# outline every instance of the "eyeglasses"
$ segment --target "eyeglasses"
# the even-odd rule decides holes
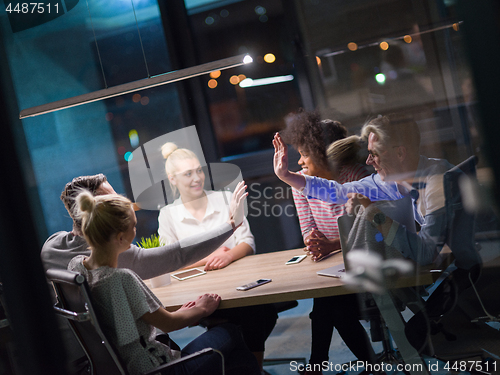
[[[379,157],[381,156],[377,153],[372,151],[373,150],[368,150],[368,158],[374,159],[375,157]],[[392,146],[392,149],[397,148],[402,146],[400,145],[396,145],[398,146]]]

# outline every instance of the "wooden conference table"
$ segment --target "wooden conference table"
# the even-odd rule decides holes
[[[345,286],[341,279],[317,275],[316,272],[343,262],[342,254],[339,252],[320,262],[314,262],[308,257],[298,264],[284,265],[289,260],[295,256],[304,254],[303,248],[297,249],[247,256],[222,269],[208,272],[203,275],[181,281],[173,278],[170,285],[153,289],[153,291],[167,309],[173,312],[188,301],[196,299],[200,295],[206,293],[218,293],[222,299],[219,309],[294,300],[339,295],[353,293],[353,290]],[[408,371],[411,375],[428,374],[425,364],[417,352],[409,343],[404,333],[404,322],[400,313],[396,308],[390,296],[386,293],[382,296],[374,296],[380,311],[406,364],[414,367]],[[439,266],[435,264],[425,267],[421,267],[417,276],[401,278],[397,281],[396,288],[432,284],[440,274],[429,271],[438,268],[442,269],[446,265],[444,261]],[[236,287],[255,281],[262,278],[271,278],[271,282],[246,291],[237,291]]]
[[[298,264],[284,265],[293,256],[306,254],[302,248],[248,256],[243,258],[220,270],[210,271],[203,275],[181,281],[173,278],[170,285],[153,289],[153,291],[167,309],[173,311],[188,301],[196,299],[200,295],[206,293],[216,293],[220,295],[222,300],[219,309],[260,304],[329,296],[353,293],[353,291],[345,286],[341,279],[317,275],[316,272],[343,262],[342,254],[339,252],[320,262],[314,262],[308,257]],[[428,272],[434,267],[421,268],[418,284],[430,284],[436,279],[436,274]],[[237,287],[262,278],[271,278],[271,282],[246,291],[236,291]],[[413,277],[399,279],[397,287],[415,286],[417,280]]]

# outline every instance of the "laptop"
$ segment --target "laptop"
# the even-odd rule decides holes
[[[341,278],[345,277],[346,271],[346,255],[350,249],[347,245],[347,241],[349,236],[349,233],[353,225],[355,217],[348,215],[343,215],[338,218],[338,224],[339,234],[342,252],[344,262],[317,272],[317,274],[323,276],[327,276],[337,278]]]
[[[407,196],[399,200],[391,201],[384,201],[374,202],[381,211],[387,216],[391,218],[407,228],[411,232],[416,233],[416,228],[413,211],[413,203],[410,196]],[[351,215],[344,215],[338,218],[338,227],[341,246],[344,262],[317,272],[318,275],[339,278],[344,278],[348,269],[348,264],[346,261],[346,255],[351,250],[347,244],[348,242],[349,234],[354,223],[355,217]]]

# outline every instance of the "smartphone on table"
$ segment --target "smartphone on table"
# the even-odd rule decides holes
[[[285,263],[286,265],[295,264],[300,262],[304,259],[305,259],[307,255],[302,255],[298,256],[295,256],[289,260]]]
[[[236,290],[241,291],[243,291],[251,289],[264,284],[268,283],[272,281],[272,279],[259,279],[259,280],[243,285],[236,288]]]

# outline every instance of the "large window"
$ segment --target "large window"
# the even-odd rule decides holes
[[[26,29],[15,31],[16,20],[9,19],[4,12],[0,18],[2,33],[19,108],[23,109],[79,95],[167,72],[172,70],[157,2],[149,1],[129,2],[111,2],[94,0],[89,2],[81,1],[59,17]],[[131,152],[141,144],[182,126],[182,119],[177,91],[175,85],[167,85],[23,120],[22,123],[44,216],[38,219],[41,242],[52,232],[71,229],[71,221],[59,199],[59,195],[66,183],[76,176],[105,173],[117,192],[132,196],[128,175],[127,160]],[[148,235],[156,230],[157,224],[144,211],[145,220],[140,220],[138,230],[141,235]]]
[[[127,166],[128,153],[150,140],[183,126],[196,125],[200,134],[210,134],[201,139],[210,163],[217,159],[238,164],[247,182],[256,184],[254,197],[259,196],[257,186],[283,188],[272,172],[272,134],[285,126],[285,116],[301,107],[319,109],[323,117],[341,121],[353,135],[371,117],[392,112],[404,112],[414,115],[422,133],[422,154],[444,158],[456,164],[473,154],[478,154],[480,178],[487,183],[490,175],[478,127],[474,86],[463,48],[463,25],[452,0],[367,0],[351,2],[318,0],[265,0],[172,2],[186,17],[186,30],[179,31],[156,1],[119,2],[119,6],[102,0],[67,2],[63,15],[27,28],[19,28],[5,12],[0,18],[2,33],[18,106],[22,109],[167,72],[175,67],[183,48],[192,52],[194,65],[248,52],[254,59],[254,64],[196,77],[198,90],[185,92],[183,86],[168,85],[23,120],[22,125],[44,216],[38,219],[41,242],[49,233],[70,228],[71,224],[58,197],[65,183],[79,175],[105,173],[117,191],[132,197]],[[140,212],[138,236],[148,236],[157,229],[156,212]],[[291,219],[276,215],[251,219],[254,226],[284,225]],[[289,245],[284,231],[276,243],[268,247],[265,233],[258,240],[265,252]],[[290,194],[273,195],[277,205],[285,207],[291,203]],[[189,111],[204,110],[207,122],[200,122]],[[172,49],[171,42],[182,40],[181,50]],[[291,167],[296,168],[297,156],[292,154]]]
[[[194,38],[194,46],[201,62],[205,62],[240,53],[248,53],[255,59],[252,65],[207,75],[203,81],[220,158],[269,149],[272,134],[284,127],[284,116],[302,105],[298,82],[299,78],[295,65],[291,28],[286,21],[284,5],[281,0],[248,0],[240,2],[214,2],[211,7],[205,6],[189,9],[189,20]]]
[[[367,118],[392,112],[403,112],[414,115],[420,125],[423,141],[423,153],[436,157],[445,157],[456,164],[475,151],[480,144],[478,137],[474,107],[474,94],[470,70],[466,62],[462,45],[461,22],[456,14],[453,1],[409,1],[365,1],[345,4],[325,1],[303,2],[304,20],[311,59],[315,59],[320,85],[316,88],[324,99],[321,104],[324,116],[341,120],[355,132]]]

